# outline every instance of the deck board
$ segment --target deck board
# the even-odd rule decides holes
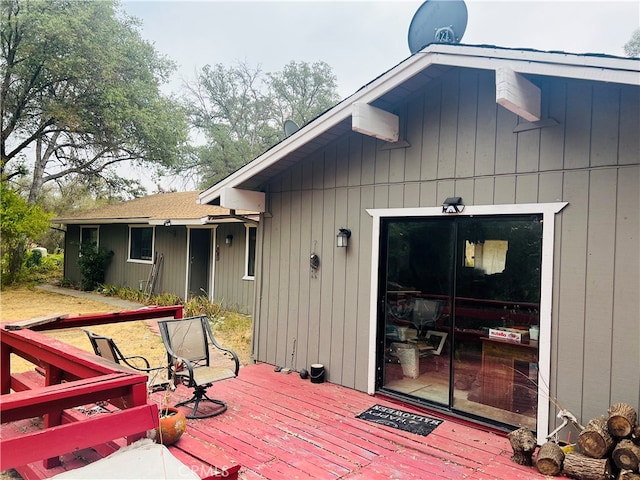
[[[437,415],[329,383],[313,384],[295,374],[275,373],[272,365],[258,364],[241,368],[238,378],[216,383],[209,391],[210,395],[228,403],[229,409],[220,416],[198,420],[189,420],[187,428],[189,441],[200,441],[222,452],[240,465],[239,478],[247,480],[313,479],[440,479],[533,480],[546,478],[534,468],[515,465],[510,459],[512,452],[506,436],[478,429],[447,419],[429,435],[425,437],[358,419],[356,415],[375,404],[379,404],[433,417]],[[188,389],[180,386],[171,396],[170,403],[176,403],[190,394]],[[204,459],[215,465],[215,459]]]
[[[272,365],[258,364],[241,368],[238,378],[217,382],[209,391],[209,395],[227,402],[228,410],[221,415],[206,419],[188,420],[187,433],[170,449],[175,456],[197,472],[203,479],[234,478],[238,469],[238,478],[245,480],[320,479],[368,480],[397,479],[416,480],[421,479],[524,480],[545,479],[534,467],[523,467],[510,462],[511,448],[506,436],[486,431],[447,419],[425,437],[359,419],[355,416],[375,404],[383,405],[438,418],[436,414],[328,383],[314,384],[294,374],[275,373]],[[124,444],[124,439],[91,451],[66,455],[63,460],[64,469],[76,468],[95,460]],[[190,395],[190,390],[181,386],[174,392],[153,394],[152,400],[160,405],[174,404]],[[60,471],[45,471],[40,462],[23,469],[26,478],[45,478]],[[3,434],[16,435],[18,431],[8,432],[9,425],[3,425]],[[222,469],[223,475],[215,476],[211,467]]]

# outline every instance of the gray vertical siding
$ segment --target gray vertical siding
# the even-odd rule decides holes
[[[640,149],[638,132],[640,101],[639,88],[575,80],[534,79],[543,91],[543,114],[559,122],[557,126],[513,132],[522,120],[495,103],[495,78],[490,72],[454,69],[394,110],[406,119],[406,138],[411,147],[384,149],[385,143],[353,132],[345,135],[326,148],[307,157],[268,185],[268,213],[261,225],[260,287],[256,299],[257,322],[253,349],[258,360],[281,365],[289,362],[294,338],[298,368],[317,362],[326,365],[329,381],[366,391],[369,315],[370,270],[372,220],[364,211],[369,208],[437,206],[448,196],[461,196],[468,205],[529,203],[565,201],[570,204],[557,216],[553,295],[551,396],[586,420],[602,413],[612,402],[627,401],[637,406],[640,401],[640,337],[639,306],[640,276],[639,221]],[[348,250],[335,248],[335,237],[339,226],[353,230]],[[309,269],[309,255],[315,251],[322,261],[316,278]]]
[[[215,274],[213,293],[213,300],[221,302],[225,308],[235,310],[241,313],[251,313],[252,309],[254,285],[254,280],[242,280],[245,266],[245,253],[246,231],[244,224],[238,223],[221,224],[217,227],[216,238],[220,258],[216,260],[215,248],[213,255]],[[225,241],[227,235],[233,235],[232,245],[228,246]]]
[[[220,246],[220,260],[216,262],[216,274],[213,300],[222,302],[224,307],[248,314],[252,313],[253,294],[254,288],[252,280],[243,280],[245,253],[245,226],[239,223],[222,224],[218,230],[218,238]],[[182,226],[156,226],[154,247],[157,254],[163,256],[154,292],[159,293],[170,293],[184,299],[187,270],[187,229]],[[128,262],[128,224],[107,224],[99,226],[99,245],[114,252],[111,262],[108,266],[105,280],[106,284],[135,289],[144,288],[151,272],[152,264]],[[79,248],[79,225],[68,225],[65,243],[65,278],[79,284],[81,277],[77,264]],[[228,247],[223,243],[227,234],[235,236],[232,246]]]

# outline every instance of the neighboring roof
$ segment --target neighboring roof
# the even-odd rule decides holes
[[[355,93],[321,115],[249,163],[200,194],[197,201],[203,204],[217,203],[223,188],[257,190],[271,177],[288,168],[317,149],[352,130],[351,119],[354,103],[359,102],[382,108],[389,108],[429,82],[454,67],[493,70],[506,67],[519,74],[569,78],[640,86],[640,59],[618,57],[596,54],[574,54],[562,52],[546,52],[528,49],[512,49],[489,46],[430,44],[361,88]]]
[[[128,201],[111,204],[58,217],[52,219],[51,223],[68,224],[92,224],[141,223],[155,225],[162,225],[168,220],[174,225],[198,225],[236,221],[243,221],[237,216],[247,216],[252,220],[257,220],[258,216],[254,212],[242,211],[233,212],[228,209],[212,205],[201,205],[197,203],[198,191],[175,192],[155,194]]]

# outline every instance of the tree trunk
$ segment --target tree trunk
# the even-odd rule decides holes
[[[633,431],[637,422],[637,413],[633,407],[626,403],[616,403],[611,405],[608,411],[609,415],[607,423],[608,429],[611,435],[618,438],[624,438],[629,436]]]
[[[636,445],[630,440],[624,439],[619,442],[614,449],[611,456],[617,467],[624,470],[638,471],[640,462],[640,446]]]
[[[584,430],[579,434],[577,443],[582,453],[593,458],[602,458],[606,456],[614,445],[614,441],[607,429],[607,419],[603,416],[590,420]]]
[[[580,480],[610,480],[612,473],[611,464],[609,458],[596,459],[585,456],[575,452],[570,452],[565,457],[563,465],[563,475]]]
[[[514,453],[510,460],[520,465],[527,466],[532,466],[533,464],[532,457],[537,445],[536,439],[530,430],[523,427],[508,434],[509,439]]]
[[[540,447],[537,456],[536,465],[539,472],[545,475],[558,475],[562,469],[562,465],[565,455],[559,445],[552,441],[548,441]]]

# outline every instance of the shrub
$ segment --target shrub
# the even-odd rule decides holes
[[[100,284],[104,283],[106,268],[110,262],[114,253],[103,248],[97,248],[95,244],[81,245],[80,256],[78,260],[78,265],[81,275],[80,289],[86,291],[91,291],[96,289]]]

